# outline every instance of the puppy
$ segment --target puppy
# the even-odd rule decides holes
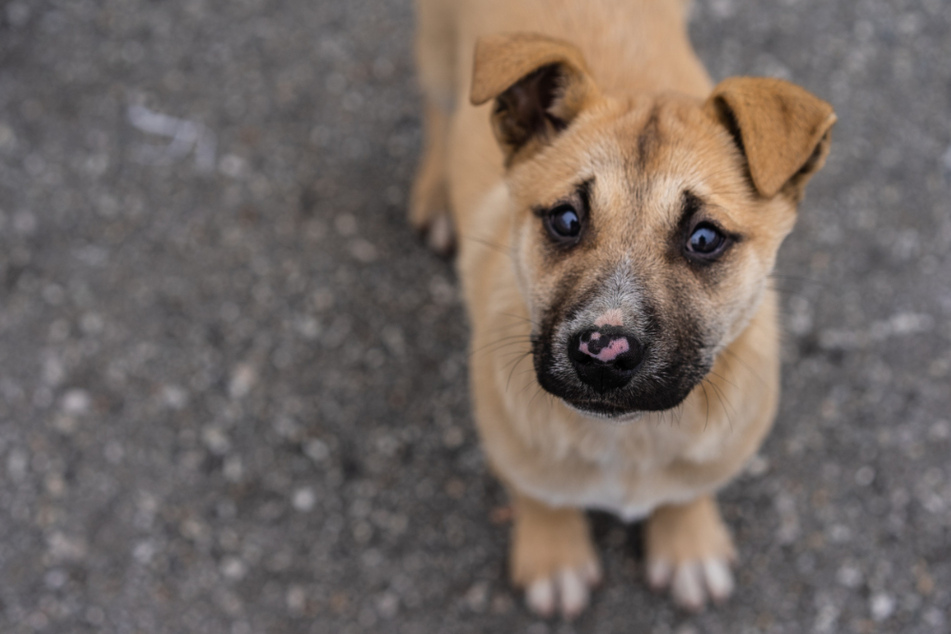
[[[694,609],[731,595],[736,552],[713,497],[759,447],[775,416],[778,394],[777,299],[769,283],[778,248],[792,228],[806,182],[824,163],[835,116],[830,105],[802,89],[778,79],[730,78],[714,86],[690,46],[686,32],[686,3],[678,0],[418,0],[417,58],[425,100],[425,149],[411,199],[411,220],[439,252],[457,246],[457,264],[472,330],[470,379],[475,418],[489,463],[510,494],[514,513],[509,570],[535,613],[571,617],[583,610],[602,574],[583,510],[607,510],[628,521],[646,517],[646,579],[654,588],[669,588],[676,604]]]

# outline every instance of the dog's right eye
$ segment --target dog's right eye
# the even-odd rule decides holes
[[[546,216],[546,224],[550,234],[557,240],[562,241],[573,241],[580,235],[582,226],[580,215],[572,205],[564,204],[556,207],[549,212]]]

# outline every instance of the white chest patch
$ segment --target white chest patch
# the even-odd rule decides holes
[[[659,427],[648,420],[613,425],[602,421],[585,422],[588,432],[579,437],[558,433],[559,421],[557,416],[547,420],[548,439],[560,437],[562,442],[546,447],[545,455],[556,459],[532,465],[512,463],[505,470],[505,475],[519,490],[553,507],[574,507],[610,512],[629,522],[645,518],[658,506],[687,502],[708,491],[684,483],[669,467],[674,457],[684,453],[676,431]]]
[[[658,489],[643,485],[650,483],[651,477],[643,481],[638,485],[627,477],[606,471],[603,476],[585,486],[569,490],[553,487],[533,479],[521,477],[525,474],[507,474],[519,490],[553,507],[573,507],[608,512],[616,515],[626,522],[633,522],[646,518],[655,508],[667,504],[678,504],[687,502],[706,492],[701,490],[674,485],[670,482],[666,482]]]

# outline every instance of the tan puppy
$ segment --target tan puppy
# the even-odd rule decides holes
[[[778,247],[792,228],[805,183],[824,162],[835,117],[830,106],[799,87],[774,79],[732,78],[713,87],[686,38],[684,1],[668,0],[419,0],[418,64],[425,94],[426,150],[413,192],[411,219],[440,251],[458,245],[458,266],[473,331],[471,379],[476,421],[491,465],[511,494],[515,520],[509,569],[515,584],[526,589],[529,607],[543,615],[558,611],[569,617],[583,609],[601,573],[583,509],[607,509],[628,520],[646,517],[647,578],[653,587],[669,587],[677,604],[693,608],[730,595],[735,551],[713,497],[759,447],[775,416],[778,393],[777,299],[768,284]]]

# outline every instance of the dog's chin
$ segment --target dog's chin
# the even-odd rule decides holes
[[[589,403],[580,404],[576,404],[564,399],[560,400],[570,409],[575,411],[589,418],[593,418],[615,423],[627,423],[634,422],[640,419],[647,412],[640,410],[625,410],[614,408],[608,408],[593,406]]]
[[[632,422],[642,418],[646,413],[669,411],[679,406],[689,395],[696,383],[689,381],[683,381],[676,385],[657,390],[640,390],[622,389],[602,394],[598,394],[579,386],[565,386],[547,376],[538,381],[544,389],[561,400],[567,407],[587,417],[620,423]]]

